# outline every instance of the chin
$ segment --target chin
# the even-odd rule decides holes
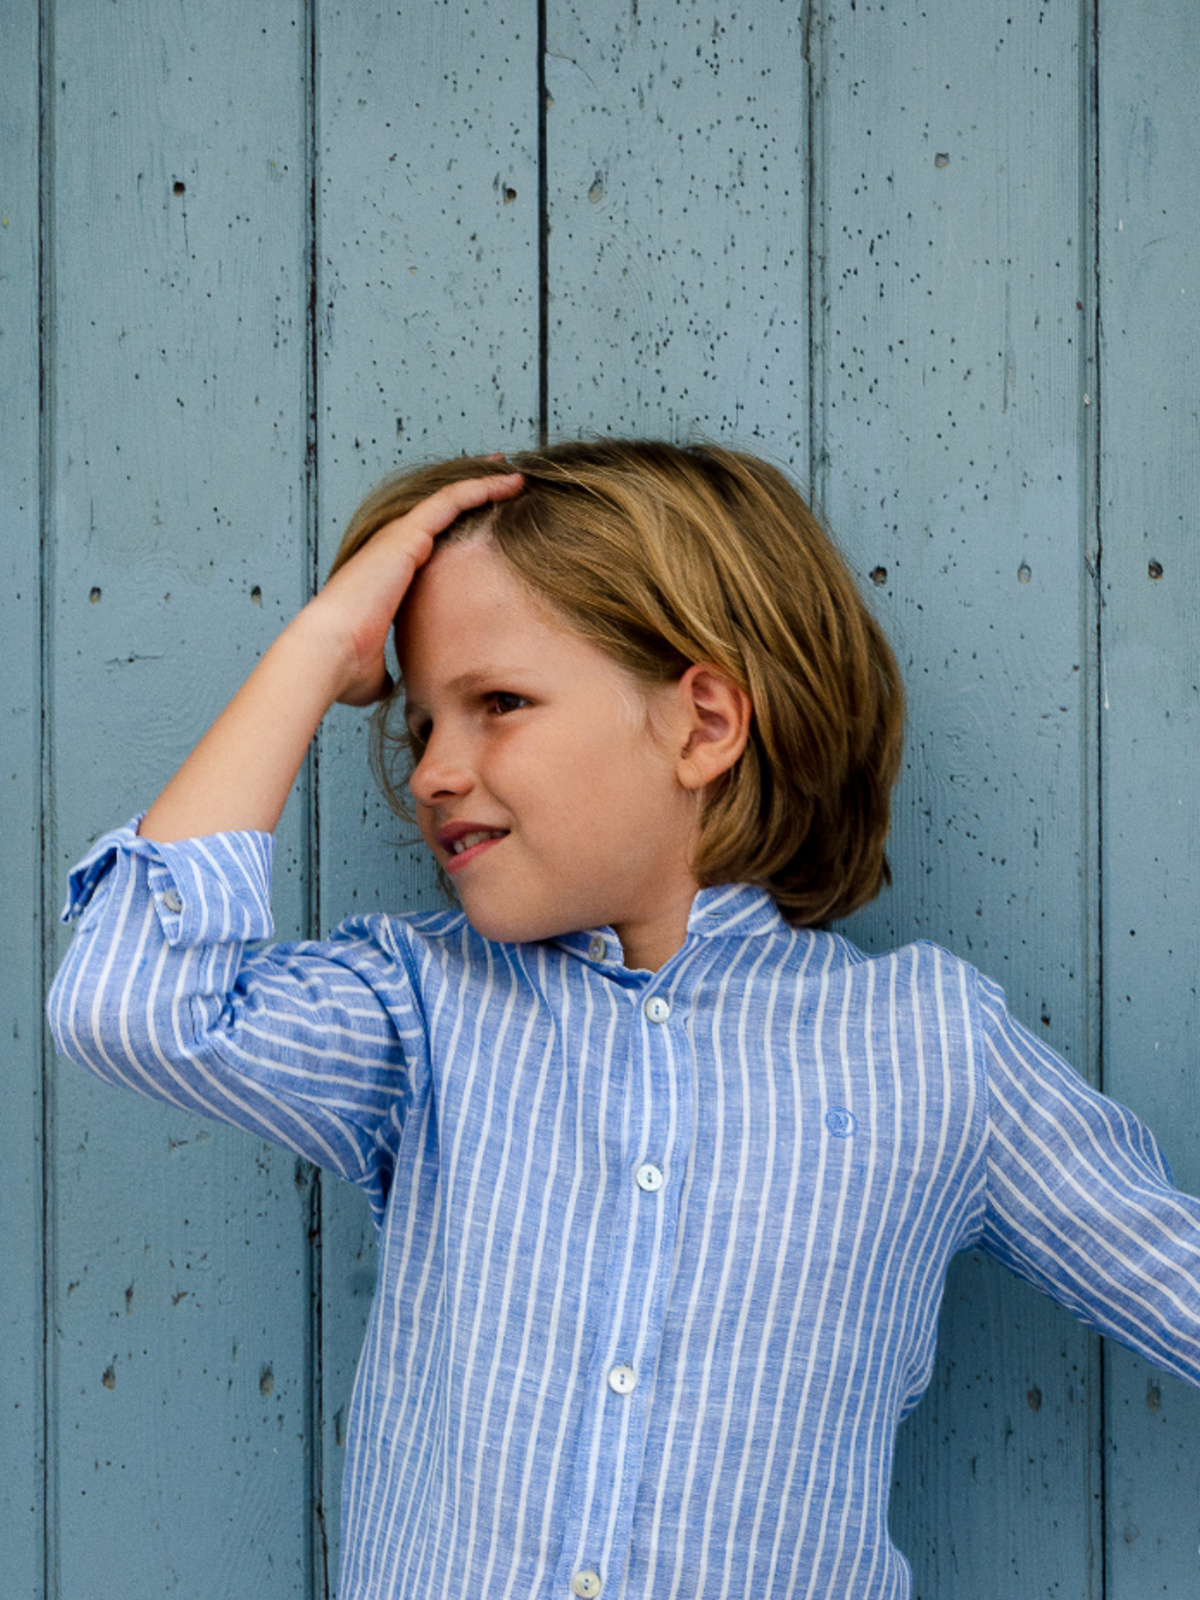
[[[469,906],[460,898],[460,905],[472,929],[483,938],[496,943],[533,943],[575,931],[578,925],[548,915],[540,917],[534,912],[525,913]]]

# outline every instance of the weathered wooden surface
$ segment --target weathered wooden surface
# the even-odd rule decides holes
[[[1200,369],[1200,140],[1194,92],[1200,73],[1200,13],[1159,0],[1132,8],[1107,0],[1101,7],[1100,231],[1101,375],[1102,679],[1104,1086],[1154,1127],[1181,1187],[1200,1193],[1200,999],[1200,516],[1200,427],[1197,374]],[[1111,1591],[1124,1599],[1200,1592],[1200,1394],[1113,1346],[1107,1356],[1107,1558]]]
[[[266,22],[236,3],[173,7],[80,2],[57,8],[52,36],[53,396],[48,517],[54,574],[48,601],[52,872],[56,884],[88,839],[145,805],[305,592],[306,294],[302,6],[274,5]],[[56,1488],[52,1592],[92,1600],[158,1596],[295,1595],[308,1585],[309,1329],[307,1202],[293,1159],[232,1131],[115,1093],[68,1067],[53,1076],[54,1118],[46,1172],[51,1249],[50,1473]],[[294,814],[280,833],[278,915],[281,931],[299,931],[302,831]]]
[[[760,449],[812,482],[902,655],[913,705],[892,855],[898,882],[850,931],[871,946],[934,936],[1002,980],[1015,1012],[1152,1122],[1183,1185],[1200,1189],[1200,1113],[1196,1084],[1198,645],[1195,192],[1200,26],[1187,0],[1075,6],[784,4],[546,3],[541,63],[537,11],[489,2],[412,8],[90,0],[0,1],[9,83],[1,108],[0,357],[7,411],[0,440],[3,882],[13,904],[2,954],[4,1308],[3,1595],[311,1597],[334,1592],[341,1437],[373,1271],[371,1229],[357,1196],[249,1139],[117,1095],[42,1059],[39,921],[88,838],[145,803],[328,561],[356,499],[398,460],[594,428],[727,437]],[[925,1600],[1127,1599],[1192,1593],[1200,1564],[1200,1407],[1193,1392],[1107,1349],[1060,1313],[986,1264],[968,1259],[951,1272],[932,1393],[900,1438],[893,1525]],[[430,873],[370,789],[361,717],[334,714],[279,836],[278,930],[322,928],[355,911],[433,904]],[[38,349],[38,248],[45,248],[46,316]]]
[[[0,146],[4,168],[0,187],[0,392],[5,398],[0,434],[0,879],[8,909],[0,928],[0,1081],[4,1086],[0,1131],[0,1223],[5,1248],[0,1273],[0,1529],[0,1562],[15,1595],[38,1595],[43,1589],[45,1486],[43,1439],[44,1362],[42,1185],[43,1025],[41,1020],[43,900],[41,790],[41,592],[39,510],[39,37],[36,14],[13,0],[0,0],[0,37],[4,38],[9,80],[0,102]]]
[[[955,12],[851,0],[825,9],[814,43],[821,162],[820,312],[813,377],[820,408],[818,493],[897,646],[910,694],[907,755],[891,840],[896,886],[855,923],[870,949],[928,936],[964,955],[1005,985],[1011,1009],[1086,1072],[1094,899],[1085,739],[1095,651],[1088,633],[1086,423],[1082,386],[1089,263],[1082,228],[1087,168],[1079,103],[1083,37],[1079,9],[975,4]],[[949,1285],[948,1329],[931,1394],[905,1431],[898,1455],[892,1525],[924,1596],[1024,1600],[1035,1592],[1082,1600],[1101,1592],[1094,1558],[1097,1414],[1087,1376],[1094,1363],[1084,1329],[990,1263],[957,1263]]]
[[[741,439],[807,477],[809,449],[807,87],[804,32],[798,8],[771,3],[712,10],[700,5],[550,3],[547,7],[548,423],[552,435],[608,430],[682,438],[693,432]]]

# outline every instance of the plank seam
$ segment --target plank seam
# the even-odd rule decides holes
[[[824,321],[827,310],[825,232],[826,170],[826,144],[823,125],[824,41],[822,22],[815,0],[806,0],[803,22],[803,55],[807,70],[805,87],[806,95],[807,148],[805,156],[805,177],[807,193],[808,406],[808,472],[810,496],[820,514],[826,498],[825,474],[828,462],[825,409],[824,353],[827,332]]]
[[[1094,549],[1089,573],[1093,627],[1091,645],[1094,673],[1090,700],[1095,738],[1089,761],[1093,796],[1094,833],[1089,854],[1090,902],[1094,910],[1094,935],[1091,941],[1095,978],[1087,998],[1095,1016],[1092,1026],[1096,1083],[1103,1092],[1105,1077],[1104,1002],[1104,928],[1103,687],[1104,680],[1102,563],[1103,547],[1101,478],[1102,386],[1101,358],[1102,330],[1100,246],[1101,230],[1100,91],[1100,0],[1082,0],[1082,31],[1085,39],[1084,146],[1086,160],[1084,257],[1091,281],[1083,286],[1090,309],[1084,371],[1091,399],[1085,485]],[[1107,1467],[1108,1400],[1105,1341],[1093,1334],[1090,1341],[1094,1348],[1097,1495],[1099,1504],[1098,1557],[1089,1576],[1101,1600],[1109,1594],[1108,1546],[1109,1490]]]
[[[37,228],[38,446],[38,697],[40,709],[40,753],[35,847],[42,877],[40,903],[33,908],[40,956],[41,997],[47,994],[55,963],[52,937],[57,856],[53,811],[54,777],[51,759],[53,616],[47,600],[53,593],[53,397],[54,225],[53,202],[54,134],[54,0],[42,0],[38,8],[38,210]],[[41,1063],[41,1259],[42,1367],[41,1373],[42,1587],[47,1600],[52,1600],[59,1590],[57,1460],[55,1448],[56,1380],[53,1338],[55,1240],[52,1198],[54,1109],[52,1101],[54,1053],[45,1024],[43,1004],[32,1024],[37,1030],[36,1053]]]
[[[545,447],[549,436],[549,207],[547,157],[547,82],[546,77],[547,31],[546,0],[537,0],[537,92],[538,244],[538,445]]]
[[[319,209],[318,0],[304,0],[305,66],[303,134],[305,165],[306,366],[305,543],[309,594],[315,594],[320,582],[319,393]],[[330,1600],[329,1541],[324,1499],[323,1273],[322,1230],[323,1195],[320,1170],[305,1163],[302,1168],[308,1178],[308,1205],[305,1217],[309,1309],[306,1414],[309,1479],[308,1593],[316,1600]],[[309,747],[304,798],[304,832],[305,916],[307,937],[318,937],[321,930],[320,837],[321,764],[319,735]]]

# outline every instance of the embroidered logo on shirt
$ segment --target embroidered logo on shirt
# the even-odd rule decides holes
[[[854,1134],[856,1127],[856,1119],[853,1113],[847,1108],[838,1106],[827,1111],[825,1118],[826,1126],[834,1137],[842,1139],[850,1138]]]

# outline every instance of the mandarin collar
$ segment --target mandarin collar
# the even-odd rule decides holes
[[[743,937],[780,931],[787,927],[772,896],[761,886],[734,883],[702,888],[694,898],[687,922],[687,938]],[[565,934],[547,942],[591,962],[623,964],[623,950],[618,936],[610,925]]]

